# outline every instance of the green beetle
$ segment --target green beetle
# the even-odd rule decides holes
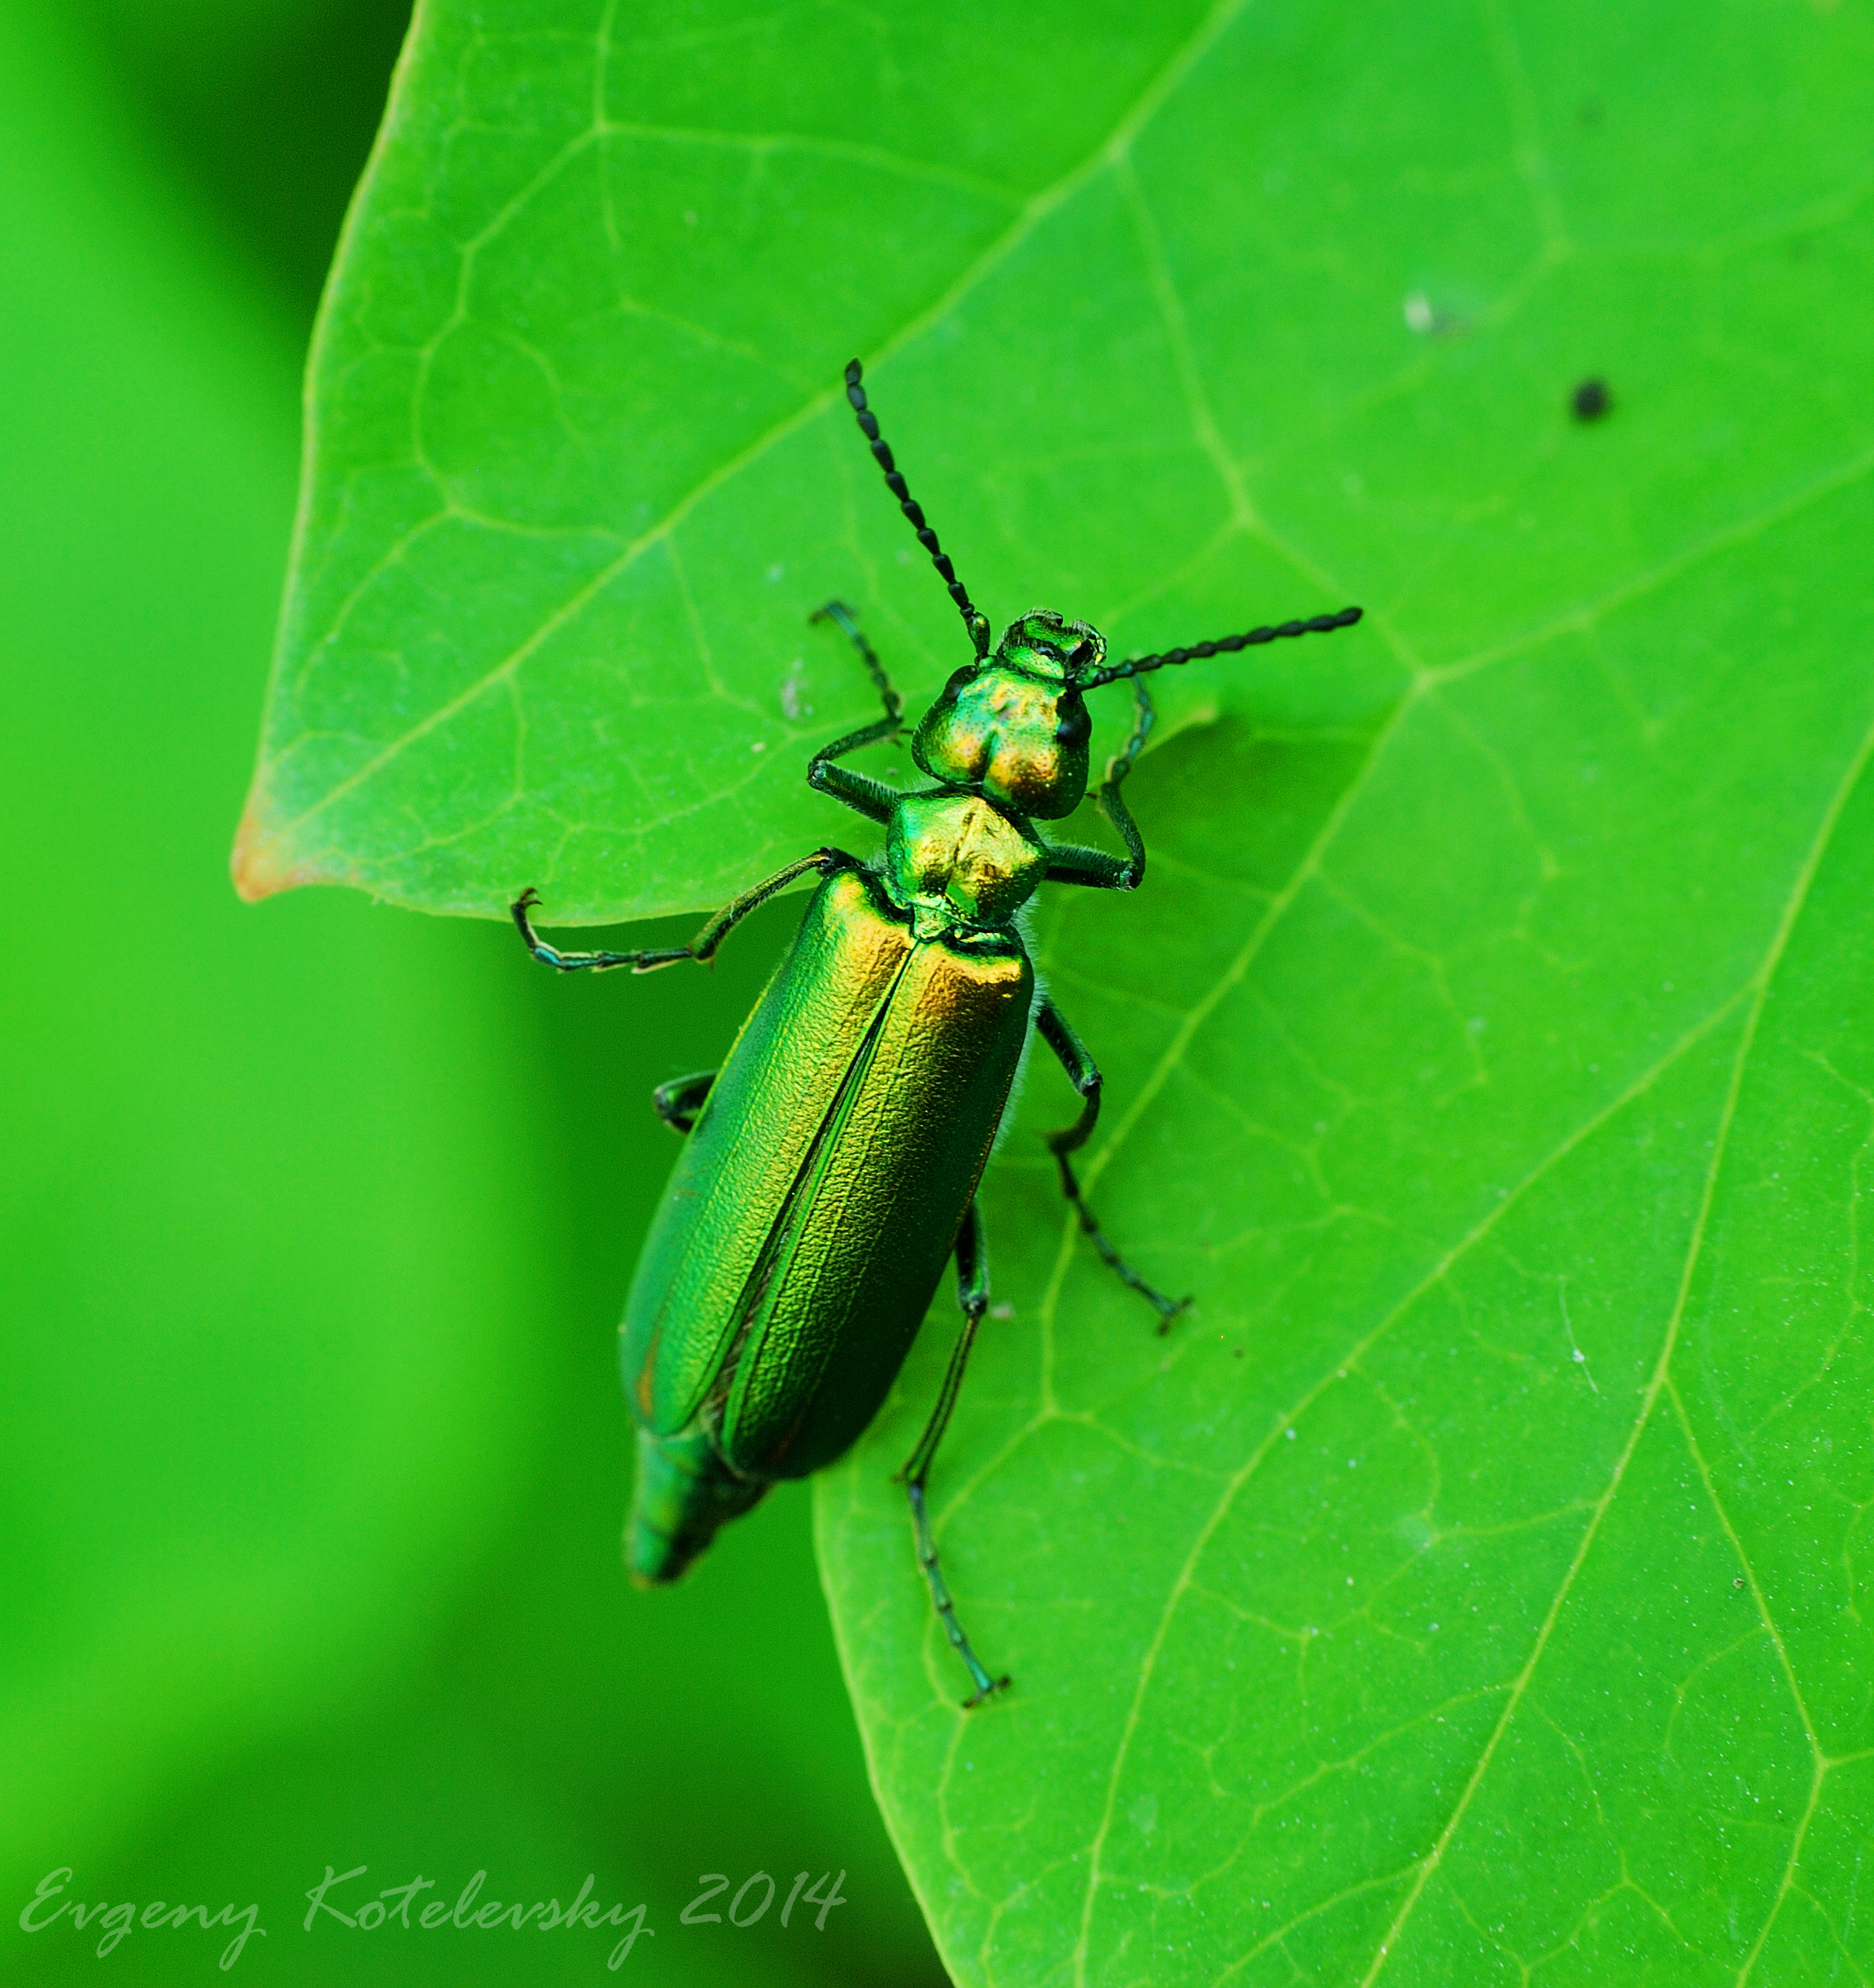
[[[925,1501],[929,1474],[988,1300],[987,1263],[976,1192],[1032,1034],[1057,1056],[1083,1102],[1077,1122],[1050,1138],[1064,1194],[1104,1262],[1156,1310],[1162,1331],[1183,1307],[1140,1278],[1105,1237],[1081,1197],[1070,1156],[1091,1136],[1100,1110],[1101,1073],[1050,996],[1040,989],[1019,928],[1021,911],[1044,881],[1130,891],[1144,874],[1144,844],[1119,793],[1152,723],[1145,672],[1273,640],[1351,626],[1354,607],[1107,666],[1103,637],[1087,624],[1038,609],[1010,625],[996,646],[881,438],[854,360],[846,370],[847,397],[891,489],[955,600],[976,651],[915,728],[912,757],[935,786],[904,793],[836,762],[901,731],[901,702],[848,609],[834,602],[818,610],[851,640],[881,695],[885,716],[814,756],[809,783],[886,829],[885,850],[871,863],[827,847],[769,877],[721,911],[686,948],[566,953],[536,937],[531,888],[512,908],[533,956],[560,971],[654,969],[711,957],[729,929],[756,906],[810,872],[821,876],[793,942],[720,1069],[661,1087],[653,1102],[687,1141],[640,1256],[622,1330],[624,1381],[639,1429],[639,1469],[626,1556],[641,1584],[668,1583],[776,1481],[810,1475],[847,1451],[878,1411],[954,1254],[963,1323],[930,1420],[901,1473],[932,1601],[972,1680],[971,1707],[1009,1682],[985,1668],[962,1629],[940,1570]],[[1135,683],[1135,724],[1094,796],[1128,853],[1048,841],[1035,824],[1069,816],[1084,799],[1089,776],[1088,690],[1126,678]]]

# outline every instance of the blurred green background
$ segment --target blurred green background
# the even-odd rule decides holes
[[[614,1374],[614,1323],[638,1237],[674,1150],[647,1104],[655,1082],[715,1061],[793,921],[783,907],[742,934],[713,977],[567,984],[530,970],[504,930],[404,915],[330,891],[238,904],[225,857],[248,774],[293,502],[299,364],[321,277],[381,106],[406,11],[394,0],[0,0],[0,513],[10,767],[0,802],[16,932],[5,965],[11,1064],[0,1163],[8,1209],[0,1830],[8,1887],[0,1977],[23,1982],[93,1979],[99,1928],[25,1935],[17,1916],[47,1871],[69,1865],[82,1901],[259,1905],[239,1975],[286,1980],[544,1981],[603,1973],[606,1934],[301,1930],[309,1885],[361,1864],[350,1897],[427,1876],[446,1900],[485,1868],[485,1900],[593,1895],[650,1909],[628,1970],[661,1982],[925,1983],[943,1979],[871,1800],[814,1568],[804,1486],[783,1489],[671,1594],[635,1594],[618,1564],[628,1432]],[[679,1926],[700,1873],[774,1873],[783,1898],[798,1870],[847,1874],[827,1925]],[[226,1933],[133,1929],[108,1965],[135,1981],[211,1979]]]

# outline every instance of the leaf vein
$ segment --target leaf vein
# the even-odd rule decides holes
[[[1735,999],[1748,995],[1749,1002],[1730,1073],[1673,1310],[1666,1322],[1659,1354],[1631,1430],[1532,1645],[1528,1658],[1461,1794],[1362,1980],[1361,1988],[1369,1988],[1379,1975],[1487,1773],[1590,1551],[1661,1393],[1669,1384],[1670,1364],[1703,1246],[1744,1077],[1771,986],[1838,823],[1874,752],[1874,728],[1869,728],[1824,810],[1815,834],[1798,870],[1761,962]]]
[[[1340,1371],[1364,1357],[1421,1297],[1444,1280],[1456,1264],[1486,1237],[1539,1182],[1629,1104],[1643,1095],[1686,1053],[1723,1023],[1750,991],[1747,982],[1684,1033],[1657,1060],[1557,1143],[1437,1261],[1387,1313],[1340,1358],[1324,1366],[1318,1379],[1285,1411],[1272,1419],[1269,1430],[1232,1478],[1197,1533],[1170,1590],[1141,1665],[1139,1679],[1116,1753],[1100,1822],[1091,1846],[1090,1870],[1075,1959],[1077,1984],[1084,1984],[1092,1910],[1100,1879],[1101,1854],[1115,1813],[1120,1780],[1157,1660],[1183,1594],[1193,1584],[1200,1559],[1240,1493],[1281,1438],[1334,1382]]]

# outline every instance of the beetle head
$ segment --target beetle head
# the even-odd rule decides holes
[[[916,729],[912,752],[920,768],[946,785],[971,788],[1023,816],[1050,820],[1071,813],[1084,796],[1088,781],[1091,721],[1078,686],[1078,679],[1100,666],[1105,653],[1103,637],[1085,622],[1065,620],[1053,610],[1034,610],[1009,626],[993,656],[956,671]]]

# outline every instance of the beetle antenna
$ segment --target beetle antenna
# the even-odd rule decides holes
[[[1077,687],[1084,690],[1139,675],[1147,671],[1283,639],[1319,633],[1323,634],[1354,625],[1361,620],[1364,610],[1355,605],[1333,614],[1261,627],[1240,634],[1125,661],[1077,678]]]
[[[897,468],[891,448],[881,438],[877,420],[869,408],[863,387],[861,363],[856,357],[846,366],[844,377],[847,397],[889,489],[931,559],[962,616],[979,659],[989,653],[990,631],[987,619],[976,608],[917,501],[911,496],[904,477]]]

